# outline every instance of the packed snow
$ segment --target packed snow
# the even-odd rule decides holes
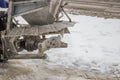
[[[79,15],[73,15],[69,14],[70,18],[71,16],[72,21],[76,22],[76,24],[72,27],[69,28],[70,32],[70,34],[65,34],[62,40],[63,41],[67,43],[68,43],[68,48],[63,48],[51,49],[47,51],[46,50],[47,55],[47,59],[43,60],[44,61],[50,64],[55,65],[63,65],[67,67],[74,67],[81,68],[89,70],[99,71],[105,73],[103,72],[108,72],[114,70],[120,71],[120,20],[118,19],[107,19],[95,17]],[[62,20],[69,20],[65,17],[63,17]],[[26,23],[23,19],[20,23]],[[20,16],[18,19],[22,19]]]

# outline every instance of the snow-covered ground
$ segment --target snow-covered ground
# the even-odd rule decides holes
[[[107,19],[95,17],[79,15],[73,15],[69,14],[70,18],[71,16],[72,21],[76,22],[75,26],[69,28],[70,32],[70,34],[65,34],[63,38],[63,41],[67,43],[68,43],[68,48],[60,49],[51,49],[47,51],[46,52],[48,56],[48,57],[45,61],[55,65],[63,65],[67,67],[72,66],[89,69],[90,70],[97,70],[103,72],[108,72],[114,69],[120,70],[120,20],[118,19]],[[22,23],[28,24],[20,17],[17,18],[20,19],[20,23],[24,24]],[[69,20],[65,17],[63,17],[62,20]]]
[[[46,60],[47,61],[50,63],[57,65],[63,65],[68,67],[70,66],[74,66],[80,68],[85,68],[89,70],[97,70],[103,72],[108,72],[112,70],[119,70],[120,72],[120,20],[118,19],[106,19],[102,18],[94,17],[79,15],[70,15],[71,19],[76,22],[75,26],[70,28],[69,29],[71,33],[72,34],[66,34],[63,39],[64,42],[68,43],[68,48],[62,49],[52,49],[47,51],[48,57]],[[67,20],[66,16],[62,19]]]

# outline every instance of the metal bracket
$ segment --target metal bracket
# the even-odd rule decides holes
[[[38,44],[38,48],[39,50],[38,54],[43,55],[43,52],[50,49],[51,48],[61,48],[65,47],[63,48],[67,47],[67,43],[62,42],[60,36],[56,37],[52,37],[48,39],[47,39],[41,43]]]
[[[8,57],[9,59],[35,59],[38,58],[38,59],[41,59],[41,58],[43,59],[46,58],[46,54],[44,53],[46,50],[49,50],[50,48],[64,48],[67,47],[67,44],[61,41],[60,36],[57,37],[51,37],[51,38],[49,38],[42,41],[43,41],[38,43],[38,53],[35,53],[35,54],[19,54],[18,53]],[[11,47],[12,51],[16,51],[14,48],[15,48],[14,45],[13,46],[11,46],[12,48]],[[13,44],[14,41],[13,40],[15,40],[15,39],[12,39],[10,40],[10,43]],[[12,40],[12,41],[11,40]]]

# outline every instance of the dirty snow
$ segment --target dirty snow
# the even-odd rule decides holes
[[[73,15],[69,14],[72,20],[72,21],[76,22],[75,26],[74,27],[70,27],[69,29],[71,33],[69,34],[64,35],[63,39],[62,40],[67,43],[68,43],[68,48],[58,49],[51,49],[47,51],[46,50],[47,56],[48,56],[46,60],[42,60],[50,64],[55,65],[63,65],[67,67],[74,67],[86,69],[90,71],[92,70],[93,71],[108,72],[113,70],[114,71],[119,71],[120,73],[120,20],[118,19],[106,19],[102,18],[94,17],[79,15]],[[19,23],[23,23],[28,24],[20,17],[17,18],[23,20]],[[65,17],[61,18],[64,20],[69,20]],[[27,52],[25,51],[24,51],[25,53]]]
[[[84,68],[90,70],[95,70],[103,72],[108,72],[112,70],[119,70],[120,72],[120,20],[118,19],[106,19],[102,18],[94,17],[79,15],[70,15],[71,19],[76,22],[75,26],[70,28],[69,29],[71,33],[72,34],[66,34],[63,39],[64,42],[68,43],[68,48],[60,49],[52,49],[45,52],[48,54],[48,58],[45,60],[48,62],[55,65],[63,65],[67,67],[74,66],[80,68]],[[64,16],[63,20],[67,20],[66,16],[65,18]]]

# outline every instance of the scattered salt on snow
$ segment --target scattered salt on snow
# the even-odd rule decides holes
[[[119,69],[120,71],[120,20],[118,19],[107,19],[95,17],[86,16],[76,15],[70,15],[71,19],[76,22],[77,22],[74,27],[69,28],[71,34],[66,34],[63,39],[64,42],[68,43],[68,48],[60,49],[52,49],[45,52],[49,55],[48,56],[47,61],[53,64],[60,65],[70,66],[74,66],[82,68],[82,67],[85,68],[92,70],[98,70],[103,72],[112,70],[113,69]],[[65,18],[64,16],[63,20],[67,20],[66,16]]]

